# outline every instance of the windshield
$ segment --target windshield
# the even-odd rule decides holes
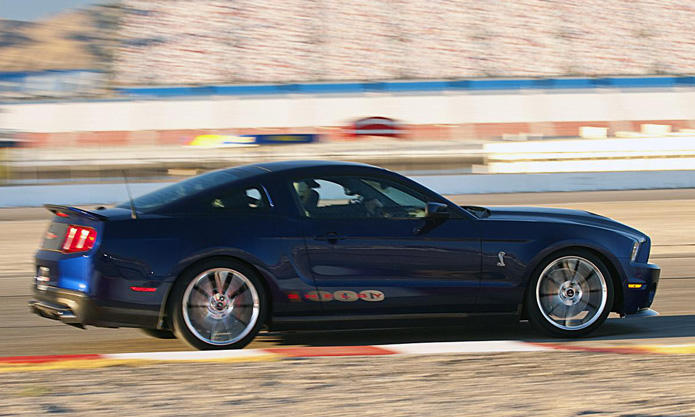
[[[238,179],[237,175],[232,174],[227,171],[216,171],[187,179],[144,195],[134,199],[134,203],[136,210],[145,212],[157,209],[178,200],[198,193],[205,190],[233,180]],[[126,202],[116,206],[122,208],[130,208],[130,203]]]

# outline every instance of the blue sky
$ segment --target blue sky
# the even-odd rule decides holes
[[[110,2],[107,0],[0,0],[0,19],[32,21],[53,15],[64,10],[86,5]]]

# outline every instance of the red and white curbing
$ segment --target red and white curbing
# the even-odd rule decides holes
[[[514,352],[531,352],[553,350],[544,346],[524,342],[514,341],[469,341],[467,342],[444,342],[422,343],[383,345],[380,347],[394,351],[395,354],[407,354],[411,355],[424,354],[444,354],[467,353],[491,353]]]
[[[223,351],[197,351],[153,353],[133,353],[102,355],[105,359],[141,360],[156,361],[199,361],[237,359],[290,358],[305,357],[367,356],[437,354],[472,353],[517,352],[527,352],[553,350],[539,345],[514,341],[485,341],[483,342],[455,342],[425,343],[355,346],[288,347]]]
[[[353,346],[288,347],[219,351],[150,352],[142,353],[100,354],[0,357],[0,373],[24,370],[42,370],[76,368],[89,368],[133,364],[165,362],[236,362],[278,360],[292,358],[364,356],[460,354],[519,352],[565,351],[604,353],[662,354],[671,353],[690,354],[695,353],[695,346],[690,345],[684,346],[591,347],[572,345],[544,344],[514,341],[470,341],[466,342],[446,342]]]

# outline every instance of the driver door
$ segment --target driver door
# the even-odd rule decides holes
[[[328,315],[460,313],[472,310],[478,292],[481,266],[480,239],[470,220],[452,213],[451,217],[425,228],[426,196],[404,185],[388,179],[364,176],[328,176],[296,179],[292,185],[303,212],[303,227],[312,273],[319,291],[304,295],[305,301],[319,302]]]

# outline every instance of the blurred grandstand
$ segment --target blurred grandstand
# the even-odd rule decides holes
[[[117,85],[180,85],[303,82],[337,80],[450,79],[488,77],[542,77],[673,74],[695,74],[695,40],[690,25],[695,19],[695,3],[685,0],[652,1],[596,0],[573,1],[509,0],[355,0],[351,1],[253,0],[124,0],[62,14],[38,23],[0,21],[0,71],[89,70],[107,73],[100,81],[108,86],[112,79]]]
[[[428,171],[435,167],[471,172],[478,163],[501,171],[550,169],[548,164],[501,166],[515,156],[484,147],[482,142],[585,138],[600,140],[621,135],[642,135],[658,145],[664,137],[695,135],[695,67],[694,2],[686,0],[558,0],[351,0],[123,0],[63,13],[41,22],[0,21],[0,125],[18,148],[5,151],[6,166],[11,168],[13,180],[41,182],[61,176],[68,166],[70,179],[111,178],[124,167],[141,169],[140,176],[164,177],[172,170],[193,170],[276,158],[325,157],[366,161],[394,167]],[[182,149],[200,136],[276,135],[289,133],[317,135],[318,144],[294,145],[293,153],[265,145],[255,149]],[[398,120],[403,132],[398,139],[355,140],[353,121],[376,116]],[[689,146],[658,157],[669,161],[648,169],[679,169],[692,160],[672,160],[694,150]],[[644,132],[644,126],[659,126],[663,133]]]
[[[543,1],[539,0],[403,0],[387,1],[363,0],[287,1],[255,0],[226,1],[216,0],[124,0],[120,29],[121,45],[115,56],[115,77],[120,84],[179,84],[265,82],[275,83],[320,80],[444,79],[480,77],[524,77],[671,74],[695,73],[695,39],[690,28],[695,18],[695,3],[685,0],[660,1],[584,0]]]

